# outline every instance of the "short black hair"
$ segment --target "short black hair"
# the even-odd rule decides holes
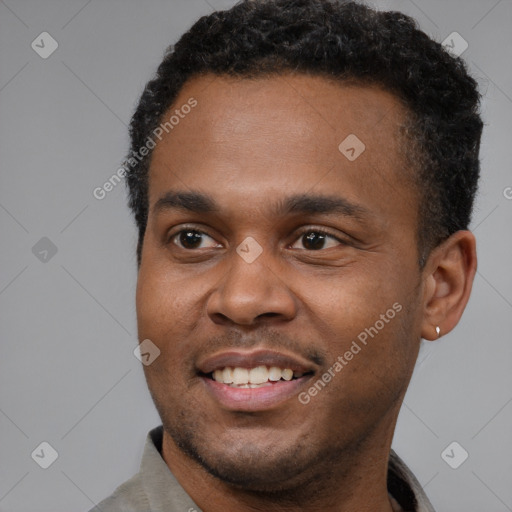
[[[360,3],[331,0],[242,0],[230,9],[201,17],[174,45],[168,48],[155,76],[146,85],[130,124],[131,148],[125,163],[130,206],[138,228],[137,258],[140,266],[143,242],[148,216],[148,177],[155,131],[185,83],[193,77],[209,74],[248,78],[255,78],[291,72],[322,76],[339,81],[367,85],[377,85],[394,94],[406,108],[408,118],[401,131],[405,141],[404,162],[412,169],[418,193],[419,223],[417,235],[420,268],[422,268],[431,249],[456,231],[467,228],[470,222],[480,169],[479,150],[483,124],[479,112],[480,95],[475,80],[470,76],[462,59],[452,55],[418,28],[415,20],[399,12],[381,12]],[[139,153],[142,147],[150,148],[142,158]]]

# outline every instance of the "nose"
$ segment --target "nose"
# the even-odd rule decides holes
[[[259,325],[266,322],[276,323],[282,321],[288,321],[296,317],[297,302],[292,292],[286,284],[282,275],[280,276],[275,264],[272,267],[271,257],[266,257],[265,252],[255,261],[248,263],[234,251],[230,258],[229,267],[217,284],[215,290],[209,297],[207,305],[207,312],[212,321],[218,324],[232,324],[247,326]]]

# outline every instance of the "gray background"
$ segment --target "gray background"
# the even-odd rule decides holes
[[[137,471],[146,432],[160,423],[144,381],[141,365],[132,353],[137,343],[134,302],[136,231],[125,203],[124,182],[99,201],[91,193],[117,171],[128,144],[127,125],[143,86],[161,60],[164,50],[202,14],[233,5],[234,1],[196,0],[88,0],[0,0],[0,219],[1,231],[0,272],[1,344],[0,371],[0,510],[13,512],[86,511]],[[511,0],[415,0],[377,1],[379,9],[398,9],[416,18],[425,31],[440,41],[456,30],[470,43],[464,56],[486,96],[482,109],[486,123],[482,148],[483,181],[472,227],[479,242],[479,269],[471,300],[459,328],[442,340],[424,345],[398,423],[393,446],[411,467],[439,511],[496,512],[512,510],[512,371],[511,317],[512,295],[511,250],[512,188],[510,160],[512,101],[511,45],[512,7]],[[42,31],[48,31],[60,46],[48,59],[42,59],[30,46]],[[30,454],[45,440],[60,454],[48,469],[41,469]],[[470,454],[458,469],[450,468],[440,454],[454,440]],[[43,257],[44,241],[31,250],[42,237],[48,237],[58,250]]]

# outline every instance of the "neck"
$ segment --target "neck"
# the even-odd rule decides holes
[[[342,452],[336,453],[332,460],[320,462],[314,467],[308,468],[307,474],[299,475],[280,490],[264,491],[249,491],[226,483],[209,473],[205,468],[182,452],[176,445],[170,435],[164,430],[162,456],[174,476],[199,507],[205,512],[222,512],[226,510],[236,510],[240,512],[251,512],[265,510],[316,512],[393,512],[387,490],[387,470],[392,438],[397,416],[395,415],[374,428],[372,432]]]

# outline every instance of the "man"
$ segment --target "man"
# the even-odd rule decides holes
[[[137,305],[138,330],[147,382],[163,425],[149,432],[139,473],[92,510],[110,511],[188,511],[433,511],[416,479],[390,447],[400,406],[412,374],[421,339],[434,340],[456,327],[468,300],[476,268],[475,237],[467,230],[479,173],[478,154],[482,123],[478,113],[479,95],[461,60],[449,55],[401,13],[375,11],[363,5],[324,0],[254,0],[202,18],[168,51],[154,79],[147,85],[131,123],[131,151],[127,159],[130,202],[139,229]]]

